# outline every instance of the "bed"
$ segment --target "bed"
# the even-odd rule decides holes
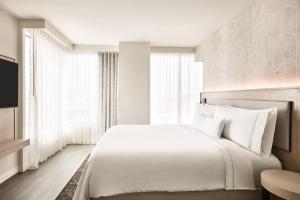
[[[291,141],[292,125],[291,111],[293,99],[278,98],[278,95],[260,96],[269,92],[269,90],[253,90],[249,91],[238,91],[205,93],[201,93],[201,101],[205,103],[230,105],[254,109],[267,108],[271,106],[279,108],[274,142],[277,156],[258,156],[225,138],[216,139],[203,134],[189,125],[163,125],[159,126],[141,125],[123,125],[112,127],[101,140],[93,152],[86,167],[75,194],[74,199],[120,200],[124,200],[185,199],[225,199],[262,199],[262,193],[260,187],[260,172],[265,169],[295,166],[286,161],[292,160],[292,145]],[[295,91],[278,90],[273,89],[270,94],[286,92],[290,94]]]

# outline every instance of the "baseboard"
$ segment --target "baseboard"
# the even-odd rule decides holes
[[[1,175],[0,176],[0,184],[2,183],[11,177],[19,172],[19,167],[17,166],[11,169],[5,173]]]

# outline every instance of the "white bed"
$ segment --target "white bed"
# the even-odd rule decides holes
[[[162,191],[171,192],[194,191],[221,190],[254,190],[260,187],[260,172],[265,169],[276,168],[282,168],[279,160],[274,156],[259,156],[224,138],[219,139],[207,136],[187,125],[164,125],[160,126],[142,125],[121,125],[110,128],[105,135],[97,145],[91,156],[75,193],[74,200],[81,200],[90,198],[96,198],[121,194],[140,192]]]

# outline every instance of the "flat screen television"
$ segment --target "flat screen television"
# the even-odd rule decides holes
[[[0,108],[14,107],[18,107],[18,64],[13,62],[8,61],[3,59],[0,59]]]

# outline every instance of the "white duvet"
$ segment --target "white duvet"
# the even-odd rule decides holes
[[[226,139],[218,139],[207,136],[195,130],[191,126],[168,125],[155,126],[147,125],[121,125],[110,128],[105,135],[97,145],[90,158],[87,166],[81,178],[74,196],[73,200],[79,200],[126,193],[160,191],[199,191],[225,189],[229,190],[234,189],[255,189],[260,186],[260,182],[259,178],[261,170],[272,168],[281,168],[280,162],[275,156],[267,157],[260,157],[232,142]]]

